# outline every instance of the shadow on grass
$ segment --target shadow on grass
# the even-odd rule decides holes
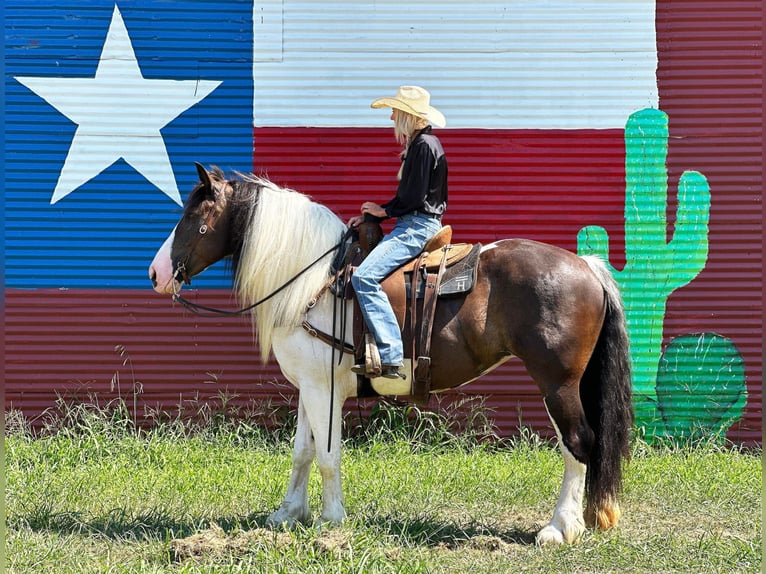
[[[401,540],[403,544],[425,547],[441,547],[452,549],[463,546],[473,540],[490,538],[497,539],[507,544],[534,545],[535,541],[536,531],[517,528],[501,529],[473,522],[461,524],[434,519],[429,517],[405,519],[389,516],[381,516],[365,520],[365,524],[370,528]]]
[[[167,540],[187,537],[209,528],[214,524],[227,532],[265,528],[281,532],[282,528],[271,528],[266,524],[269,513],[252,513],[247,516],[206,518],[195,520],[179,520],[160,508],[134,514],[122,509],[115,509],[101,517],[87,517],[75,512],[48,513],[44,512],[34,512],[19,521],[34,531],[64,534],[94,535],[116,540]],[[534,545],[536,532],[518,528],[500,529],[477,523],[459,524],[427,517],[404,519],[387,515],[363,519],[359,524],[377,533],[397,539],[402,546],[455,549],[477,540],[496,539],[507,544]],[[349,520],[347,527],[353,528],[354,520]]]
[[[158,508],[135,514],[123,509],[114,509],[105,515],[97,517],[85,516],[76,512],[59,512],[55,513],[35,512],[19,520],[20,523],[34,531],[62,534],[79,534],[101,536],[116,540],[139,540],[183,538],[194,534],[215,524],[227,531],[260,527],[265,524],[268,514],[264,513],[255,513],[242,517],[219,517],[214,519],[206,518],[183,520],[171,516],[162,509]],[[12,530],[15,525],[9,522],[8,527]]]

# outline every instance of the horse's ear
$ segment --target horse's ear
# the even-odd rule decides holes
[[[203,185],[205,189],[212,191],[213,189],[211,180],[209,174],[203,165],[195,161],[195,165],[200,181]]]

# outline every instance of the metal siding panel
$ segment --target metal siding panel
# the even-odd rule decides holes
[[[134,378],[143,385],[141,408],[216,397],[219,391],[239,392],[264,390],[252,383],[280,378],[276,365],[259,366],[249,325],[240,321],[184,323],[184,315],[150,290],[146,271],[154,253],[178,219],[180,208],[122,159],[52,206],[50,201],[77,126],[45,100],[15,78],[94,78],[116,7],[111,1],[71,1],[65,7],[35,0],[3,3],[6,60],[4,125],[8,163],[4,172],[5,226],[5,388],[7,404],[35,417],[55,403],[57,394],[97,392],[103,401],[115,396],[112,376],[120,372],[123,394]],[[210,2],[120,1],[119,8],[142,78],[223,82],[206,98],[182,113],[161,130],[179,189],[186,194],[197,180],[193,162],[199,160],[228,169],[249,170],[252,163],[252,5],[235,0]],[[214,290],[206,296],[222,305],[230,304],[230,281],[221,264],[194,283]],[[98,116],[102,130],[124,127],[124,115]],[[132,363],[125,365],[115,348],[123,344]],[[280,397],[282,386],[265,388],[264,397]],[[212,27],[210,14],[217,15]]]
[[[128,397],[134,382],[140,385],[139,414],[161,405],[172,410],[181,401],[215,401],[221,394],[230,395],[233,405],[241,407],[255,401],[277,399],[284,393],[284,381],[276,363],[261,366],[250,324],[244,319],[203,319],[185,314],[151,291],[117,290],[98,292],[78,290],[10,290],[6,292],[7,305],[5,323],[7,406],[23,409],[28,416],[38,417],[44,408],[53,406],[57,395],[87,397],[88,392],[96,392],[103,402],[118,395],[112,379],[118,373],[123,397]],[[206,290],[202,296],[192,290],[187,296],[205,303],[225,307],[232,304],[230,291]],[[126,348],[121,356],[118,346]]]
[[[671,137],[667,162],[669,181],[676,182],[684,170],[699,170],[707,177],[712,194],[709,240],[710,250],[706,267],[692,283],[674,293],[669,302],[665,325],[665,341],[691,333],[714,332],[732,339],[745,361],[748,399],[743,419],[730,430],[729,437],[746,442],[760,442],[762,430],[763,275],[763,218],[762,195],[763,163],[763,3],[758,1],[719,2],[700,0],[679,0],[657,3],[657,37],[660,56],[657,73],[661,107],[669,116]]]
[[[761,441],[763,300],[762,291],[762,4],[756,1],[659,0],[656,17],[660,107],[670,115],[668,230],[672,231],[677,182],[683,171],[697,169],[708,178],[712,192],[708,263],[698,277],[669,297],[664,328],[664,343],[693,332],[715,332],[732,339],[745,361],[749,397],[744,417],[728,436],[743,442]],[[109,395],[113,374],[119,370],[123,388],[132,380],[114,346],[125,344],[146,405],[175,405],[180,398],[212,397],[228,387],[246,402],[264,397],[278,400],[285,387],[269,386],[272,379],[283,380],[273,362],[260,367],[248,324],[239,320],[201,320],[186,316],[149,291],[113,290],[10,289],[6,293],[6,399],[32,416],[54,403],[56,391],[89,388]],[[509,235],[531,236],[573,249],[580,226],[599,222],[611,237],[611,262],[620,269],[624,263],[624,149],[621,130],[544,131],[538,130],[440,130],[450,161],[451,203],[447,221],[455,228],[456,241],[488,240]],[[386,197],[396,169],[396,149],[389,129],[368,130],[287,128],[256,128],[254,169],[310,194],[347,218],[362,199]],[[6,242],[28,223],[19,213],[31,208],[38,194],[46,204],[51,192],[30,187],[29,171],[56,181],[48,166],[56,143],[70,139],[72,127],[61,115],[27,105],[8,73],[6,84],[7,107],[22,106],[34,121],[7,125],[8,151],[29,154],[28,170],[5,174],[12,209],[6,212]],[[94,222],[105,221],[116,231],[108,237],[90,236],[90,240],[111,244],[121,252],[135,248],[151,255],[178,214],[159,193],[138,198],[120,215],[111,216],[86,203],[71,203],[80,216],[73,228],[86,235]],[[503,435],[513,432],[520,420],[551,435],[551,429],[535,387],[517,360],[459,391],[485,396]],[[7,58],[37,58],[42,73],[59,73],[51,62],[86,66],[66,50],[89,43],[95,59],[102,40],[88,38],[89,27],[104,31],[109,22],[94,4],[67,16],[81,19],[83,33],[74,40],[63,32],[34,47],[24,26],[6,24]],[[43,269],[42,278],[54,275],[66,264],[74,276],[97,264],[103,276],[91,285],[120,287],[114,276],[126,272],[110,259],[84,248],[69,258],[41,258],[41,247],[16,241],[14,265]],[[201,279],[200,301],[225,306],[231,302],[222,270]],[[11,5],[31,25],[54,27],[64,23],[59,12],[38,4]],[[200,159],[231,167],[236,145],[222,125],[207,136],[223,148]],[[459,83],[449,70],[437,69],[434,96],[457,97],[470,82]],[[112,178],[98,185],[109,190],[136,186],[126,166],[114,166]],[[355,96],[364,107],[377,93],[386,78],[372,78]],[[310,112],[336,123],[348,100],[333,100],[331,107]],[[148,212],[150,223],[132,248],[130,225]],[[148,257],[134,254],[132,264],[143,273]],[[520,92],[513,96],[532,110],[537,102]],[[166,7],[197,11],[198,5],[169,2]],[[176,64],[157,60],[160,77]],[[108,192],[88,191],[97,201],[108,201]],[[126,6],[124,13],[129,31],[135,32]],[[166,44],[170,53],[184,34]],[[136,56],[142,61],[141,42],[135,41]],[[308,88],[318,91],[329,76]],[[221,119],[230,117],[226,108],[217,109]],[[286,12],[286,28],[296,15]],[[135,7],[133,22],[145,9]],[[247,148],[254,142],[249,126]],[[225,47],[237,51],[238,40]],[[213,372],[219,383],[207,383]],[[199,17],[209,8],[199,4]],[[178,132],[179,141],[192,132]],[[265,383],[253,389],[251,380]],[[326,68],[341,75],[342,68]]]
[[[148,262],[177,219],[179,207],[122,158],[54,205],[49,204],[78,126],[16,78],[71,79],[94,77],[113,16],[114,3],[74,3],[66,8],[49,6],[42,2],[6,3],[6,84],[5,134],[9,160],[5,174],[6,282],[12,287],[142,287]],[[161,132],[179,189],[186,194],[197,180],[193,162],[199,159],[231,169],[248,170],[252,159],[252,12],[249,6],[234,2],[163,2],[125,3],[119,7],[143,78],[223,82],[211,94],[168,123]],[[101,130],[124,132],[129,126],[128,108],[118,110],[93,106],[92,118]],[[200,284],[221,287],[228,285],[220,266]],[[215,33],[210,33],[209,13],[214,11],[219,19]]]
[[[287,2],[284,6],[283,57],[279,63],[256,64],[254,70],[256,89],[255,126],[318,126],[353,127],[381,125],[368,103],[403,84],[416,83],[427,87],[434,96],[434,104],[446,114],[448,127],[521,128],[618,128],[633,110],[657,104],[654,4],[643,0],[629,0],[616,4],[607,0],[572,3],[562,0],[540,3],[535,1],[474,3],[469,8],[460,0],[437,2]]]

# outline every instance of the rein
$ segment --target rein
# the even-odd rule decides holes
[[[198,316],[204,317],[227,316],[236,316],[241,315],[255,308],[269,300],[289,286],[310,269],[317,264],[325,257],[342,247],[343,245],[351,235],[352,229],[349,228],[344,234],[339,243],[327,250],[285,283],[263,298],[248,306],[237,310],[224,310],[195,303],[181,296],[178,292],[174,293],[172,300],[181,304],[184,308]]]

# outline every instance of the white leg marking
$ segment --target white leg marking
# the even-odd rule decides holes
[[[564,444],[559,428],[548,411],[549,418],[552,422],[557,435],[564,462],[564,475],[560,495],[551,520],[537,535],[536,540],[538,545],[573,543],[585,532],[585,526],[583,514],[583,504],[586,472],[587,468],[585,464],[579,462]]]
[[[285,377],[300,389],[300,399],[303,406],[310,433],[313,437],[313,447],[322,481],[322,510],[319,522],[341,523],[345,517],[344,500],[341,481],[341,428],[342,406],[346,398],[352,395],[356,381],[350,370],[353,359],[349,356],[344,358],[343,366],[335,369],[336,381],[332,407],[330,403],[330,346],[310,336],[302,329],[277,329],[274,334],[273,351]],[[332,420],[332,439],[328,453],[329,421]]]
[[[302,394],[307,393],[306,404],[314,407],[306,410],[315,439],[317,461],[322,481],[322,510],[319,522],[341,523],[346,517],[341,477],[341,419],[343,402],[336,394],[331,415],[329,411],[329,394],[325,388],[319,388],[315,385],[308,389],[304,388]],[[332,436],[328,452],[328,445],[330,419],[332,419]]]

